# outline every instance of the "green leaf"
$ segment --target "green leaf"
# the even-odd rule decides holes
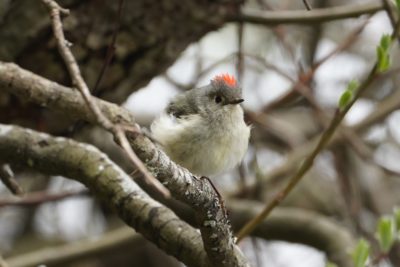
[[[389,251],[393,244],[395,240],[396,236],[396,230],[394,221],[392,217],[383,217],[379,219],[378,224],[377,235],[381,250],[385,253],[389,252]]]
[[[389,49],[392,41],[392,38],[390,34],[386,34],[382,35],[380,42],[380,48],[381,46],[384,50],[384,51],[388,52]]]
[[[353,98],[353,93],[350,91],[346,91],[348,90],[344,91],[339,100],[339,108],[342,110],[350,103]]]
[[[356,80],[351,80],[348,85],[346,90],[351,92],[355,92],[357,90],[359,86],[359,82]]]
[[[385,72],[390,66],[390,57],[387,55],[385,55],[378,63],[378,71],[381,72]]]
[[[341,110],[345,108],[353,99],[355,91],[357,90],[359,86],[359,82],[357,80],[353,80],[351,81],[350,81],[346,89],[340,97],[338,105]]]
[[[378,63],[377,61],[378,72],[383,72],[387,70],[390,66],[390,59],[389,50],[392,40],[391,36],[387,34],[383,34],[381,38],[379,46],[376,49]]]
[[[355,267],[365,267],[366,265],[367,260],[369,256],[370,250],[370,244],[364,239],[360,239],[352,255],[353,261]]]
[[[386,53],[384,49],[380,46],[379,45],[376,49],[378,62],[382,60],[382,58],[384,58]]]

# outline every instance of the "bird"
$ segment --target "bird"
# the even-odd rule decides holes
[[[241,162],[247,150],[250,136],[250,127],[244,122],[244,113],[240,104],[244,101],[242,97],[242,89],[233,75],[223,74],[214,77],[207,86],[191,89],[174,97],[162,113],[153,122],[150,127],[151,133],[162,149],[174,162],[187,169],[195,175],[206,176],[218,175],[234,167]]]

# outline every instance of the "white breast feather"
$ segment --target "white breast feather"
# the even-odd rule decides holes
[[[240,106],[227,106],[229,116],[224,118],[221,122],[213,126],[199,115],[191,115],[178,119],[171,115],[163,114],[151,124],[151,130],[154,137],[162,146],[164,150],[173,161],[188,169],[195,174],[208,176],[217,174],[232,168],[240,162],[244,156],[247,150],[250,131],[250,127],[245,124],[243,120],[243,112]]]

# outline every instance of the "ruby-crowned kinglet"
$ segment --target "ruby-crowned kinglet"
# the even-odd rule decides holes
[[[163,114],[152,123],[151,128],[152,135],[161,145],[163,149],[172,160],[195,174],[207,176],[218,174],[232,168],[242,160],[247,149],[250,135],[250,127],[245,124],[243,116],[243,110],[239,104],[243,102],[241,89],[233,76],[226,74],[214,77],[209,85],[199,88],[192,89],[175,97],[170,103]]]

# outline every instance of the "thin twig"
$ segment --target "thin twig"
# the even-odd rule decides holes
[[[244,65],[243,46],[244,24],[243,26],[243,23],[238,23],[237,28],[238,43],[237,62],[237,76],[239,81],[243,83]]]
[[[282,27],[282,25],[277,25],[276,27],[272,27],[271,30],[277,38],[282,45],[283,47],[288,53],[292,61],[295,62],[297,61],[292,47],[287,41],[284,37],[285,37],[284,34],[285,28]],[[262,0],[257,0],[257,2],[261,10],[272,11],[274,11],[274,10],[269,4]],[[279,12],[277,9],[276,11]]]
[[[347,38],[340,44],[334,49],[322,58],[314,63],[308,70],[299,75],[297,82],[289,75],[284,72],[277,67],[269,63],[264,59],[256,56],[248,55],[250,57],[256,60],[262,64],[269,69],[273,70],[280,75],[293,83],[292,89],[286,94],[279,98],[278,100],[274,101],[263,108],[264,113],[271,110],[271,109],[280,105],[284,101],[291,100],[296,91],[302,94],[303,90],[298,90],[303,87],[308,90],[311,90],[307,84],[310,81],[317,69],[331,58],[340,52],[345,50],[353,44],[356,39],[363,30],[367,24],[369,20],[367,18],[362,24],[349,34]]]
[[[307,143],[305,143],[298,147],[286,156],[286,159],[283,164],[280,164],[261,177],[259,181],[264,182],[269,181],[274,183],[278,181],[282,181],[282,177],[289,175],[291,171],[293,171],[300,161],[301,161],[311,152],[322,135],[321,133],[311,138]],[[373,111],[368,116],[358,123],[348,128],[355,133],[365,132],[369,128],[376,123],[384,119],[392,112],[400,108],[400,92],[397,91],[377,104]],[[394,68],[384,73],[380,74],[377,78],[376,83],[397,74],[400,70],[400,68]],[[334,135],[327,147],[332,147],[343,142],[343,135]],[[249,190],[255,190],[256,183],[253,185],[249,185]]]
[[[382,3],[385,10],[392,25],[393,28],[393,30],[396,25],[396,17],[394,12],[391,6],[391,4],[389,0],[382,0]]]
[[[94,87],[92,91],[93,95],[97,95],[96,92],[98,92],[99,87],[102,79],[115,54],[115,46],[119,29],[120,28],[122,13],[122,9],[124,2],[124,0],[119,0],[119,2],[117,14],[118,17],[116,23],[112,36],[111,41],[108,47],[106,56],[101,70],[97,79]]]
[[[396,31],[396,27],[397,29],[400,25],[400,21],[399,19],[396,23],[396,15],[392,5],[390,1],[388,0],[382,0],[382,2],[384,9],[385,9],[389,19],[393,28],[393,31]],[[397,39],[400,45],[400,36],[395,36]]]
[[[377,63],[375,63],[364,82],[359,87],[352,100],[341,110],[337,109],[336,113],[329,126],[321,136],[316,146],[305,160],[299,169],[284,188],[281,192],[279,192],[271,202],[267,204],[260,214],[248,222],[238,233],[238,242],[253,231],[271,212],[274,208],[280,204],[304,176],[313,165],[315,159],[328,143],[346,114],[361,95],[377,77],[378,67]],[[392,40],[399,34],[400,28],[396,28],[392,34]]]
[[[24,194],[24,190],[22,188],[15,179],[14,176],[14,174],[12,170],[8,164],[4,164],[0,166],[0,179],[3,183],[13,194],[18,195],[22,195]]]
[[[60,7],[55,1],[51,0],[41,0],[48,8],[50,12],[54,35],[56,39],[59,52],[61,54],[73,83],[77,88],[81,94],[89,108],[95,117],[99,125],[100,125],[107,130],[113,133],[133,164],[142,172],[147,183],[151,184],[166,197],[170,196],[169,191],[150,173],[131,148],[122,127],[118,125],[114,125],[101,111],[93,99],[89,89],[81,74],[79,67],[74,56],[69,48],[70,44],[65,38],[61,20],[60,13],[69,14],[69,11]],[[132,131],[140,132],[140,128],[135,126],[130,129]]]
[[[249,55],[245,55],[258,61],[265,67],[274,71],[291,82],[293,84],[291,92],[286,96],[292,96],[296,92],[303,96],[318,113],[320,116],[318,117],[324,128],[327,127],[329,122],[330,117],[318,104],[310,92],[313,91],[308,84],[319,67],[330,59],[330,58],[349,47],[356,39],[367,24],[369,20],[365,20],[359,27],[350,33],[346,40],[321,59],[314,63],[309,70],[300,74],[298,79],[296,80],[284,71],[260,57]],[[362,153],[366,150],[365,146],[353,132],[348,128],[340,125],[340,132],[346,138],[356,151]],[[271,107],[269,105],[264,108],[264,113]],[[285,101],[288,98],[284,98]],[[280,103],[282,99],[278,102]]]
[[[298,81],[295,80],[289,75],[275,66],[266,62],[266,60],[259,57],[252,57],[264,65],[264,66],[273,70],[283,77],[287,79],[293,83],[292,92],[297,92],[307,99],[307,100],[311,105],[318,113],[318,118],[324,127],[327,127],[330,118],[318,104],[310,92],[312,91],[308,84],[319,67],[326,62],[332,57],[337,54],[346,49],[353,43],[365,27],[369,21],[367,18],[361,25],[351,32],[344,42],[340,44],[328,54],[316,62],[311,66],[309,70],[299,75]],[[353,147],[356,152],[360,154],[367,154],[366,151],[368,151],[367,147],[360,139],[357,135],[348,128],[343,126],[339,126],[339,130],[342,135],[346,138]],[[268,108],[269,106],[265,107]]]
[[[194,76],[189,83],[184,84],[184,83],[179,82],[173,78],[166,72],[164,75],[165,79],[173,85],[180,90],[185,91],[192,89],[195,87],[203,73],[202,69],[204,64],[202,54],[202,50],[200,45],[197,45],[196,58],[194,65],[195,71],[194,70],[195,75]]]
[[[69,47],[72,45],[71,43],[66,40],[64,35],[63,28],[61,21],[61,13],[67,15],[69,14],[69,10],[61,8],[55,1],[51,0],[42,0],[46,5],[49,9],[50,13],[54,36],[55,36],[57,43],[58,50],[64,61],[74,86],[80,91],[86,103],[89,107],[98,121],[99,124],[107,130],[112,131],[113,129],[113,124],[107,119],[93,100],[88,87],[82,76],[78,65]]]
[[[129,142],[126,137],[125,133],[125,129],[129,130],[132,132],[138,132],[136,128],[130,127],[125,127],[117,125],[116,124],[114,133],[118,140],[122,148],[124,149],[128,156],[134,164],[143,175],[145,179],[143,180],[148,184],[153,186],[165,196],[163,197],[170,198],[170,192],[150,173],[142,161],[138,157],[131,147]]]
[[[346,150],[344,145],[340,145],[332,149],[332,153],[334,158],[334,165],[336,172],[336,178],[338,185],[343,201],[345,208],[345,213],[347,218],[357,231],[360,234],[363,230],[363,226],[360,222],[361,203],[360,200],[360,186],[357,179],[350,179],[350,166],[348,158],[348,151]]]
[[[280,204],[304,176],[313,165],[315,159],[328,143],[343,119],[352,106],[366,89],[375,79],[377,76],[377,63],[375,63],[364,82],[359,87],[352,100],[341,110],[337,109],[336,113],[329,126],[321,136],[316,146],[295,174],[289,181],[282,191],[278,193],[274,199],[266,206],[260,214],[246,224],[238,233],[238,242],[254,230],[260,222],[264,220],[271,212],[274,208]],[[398,35],[398,28],[393,31],[392,38]]]
[[[312,9],[311,5],[309,4],[307,0],[303,0],[303,2],[305,6],[308,11],[311,11]]]
[[[376,65],[374,65],[369,74],[367,78],[360,87],[353,99],[342,111],[337,110],[337,111],[329,126],[326,130],[322,135],[318,143],[314,149],[311,153],[306,159],[294,176],[290,179],[288,183],[282,191],[278,193],[274,199],[267,205],[259,215],[250,221],[241,229],[237,235],[238,239],[237,242],[241,241],[241,240],[255,229],[259,223],[263,221],[270,213],[275,207],[279,205],[298,183],[304,176],[307,172],[313,165],[315,159],[321,150],[322,151],[329,141],[335,132],[336,129],[354,103],[358,98],[372,82],[375,78],[377,69]]]
[[[22,197],[4,198],[0,199],[0,208],[6,206],[29,206],[43,204],[43,203],[57,201],[65,199],[65,198],[83,196],[87,196],[89,192],[86,188],[81,190],[70,191],[66,191],[55,193],[51,193],[47,191],[36,192],[27,194]]]

